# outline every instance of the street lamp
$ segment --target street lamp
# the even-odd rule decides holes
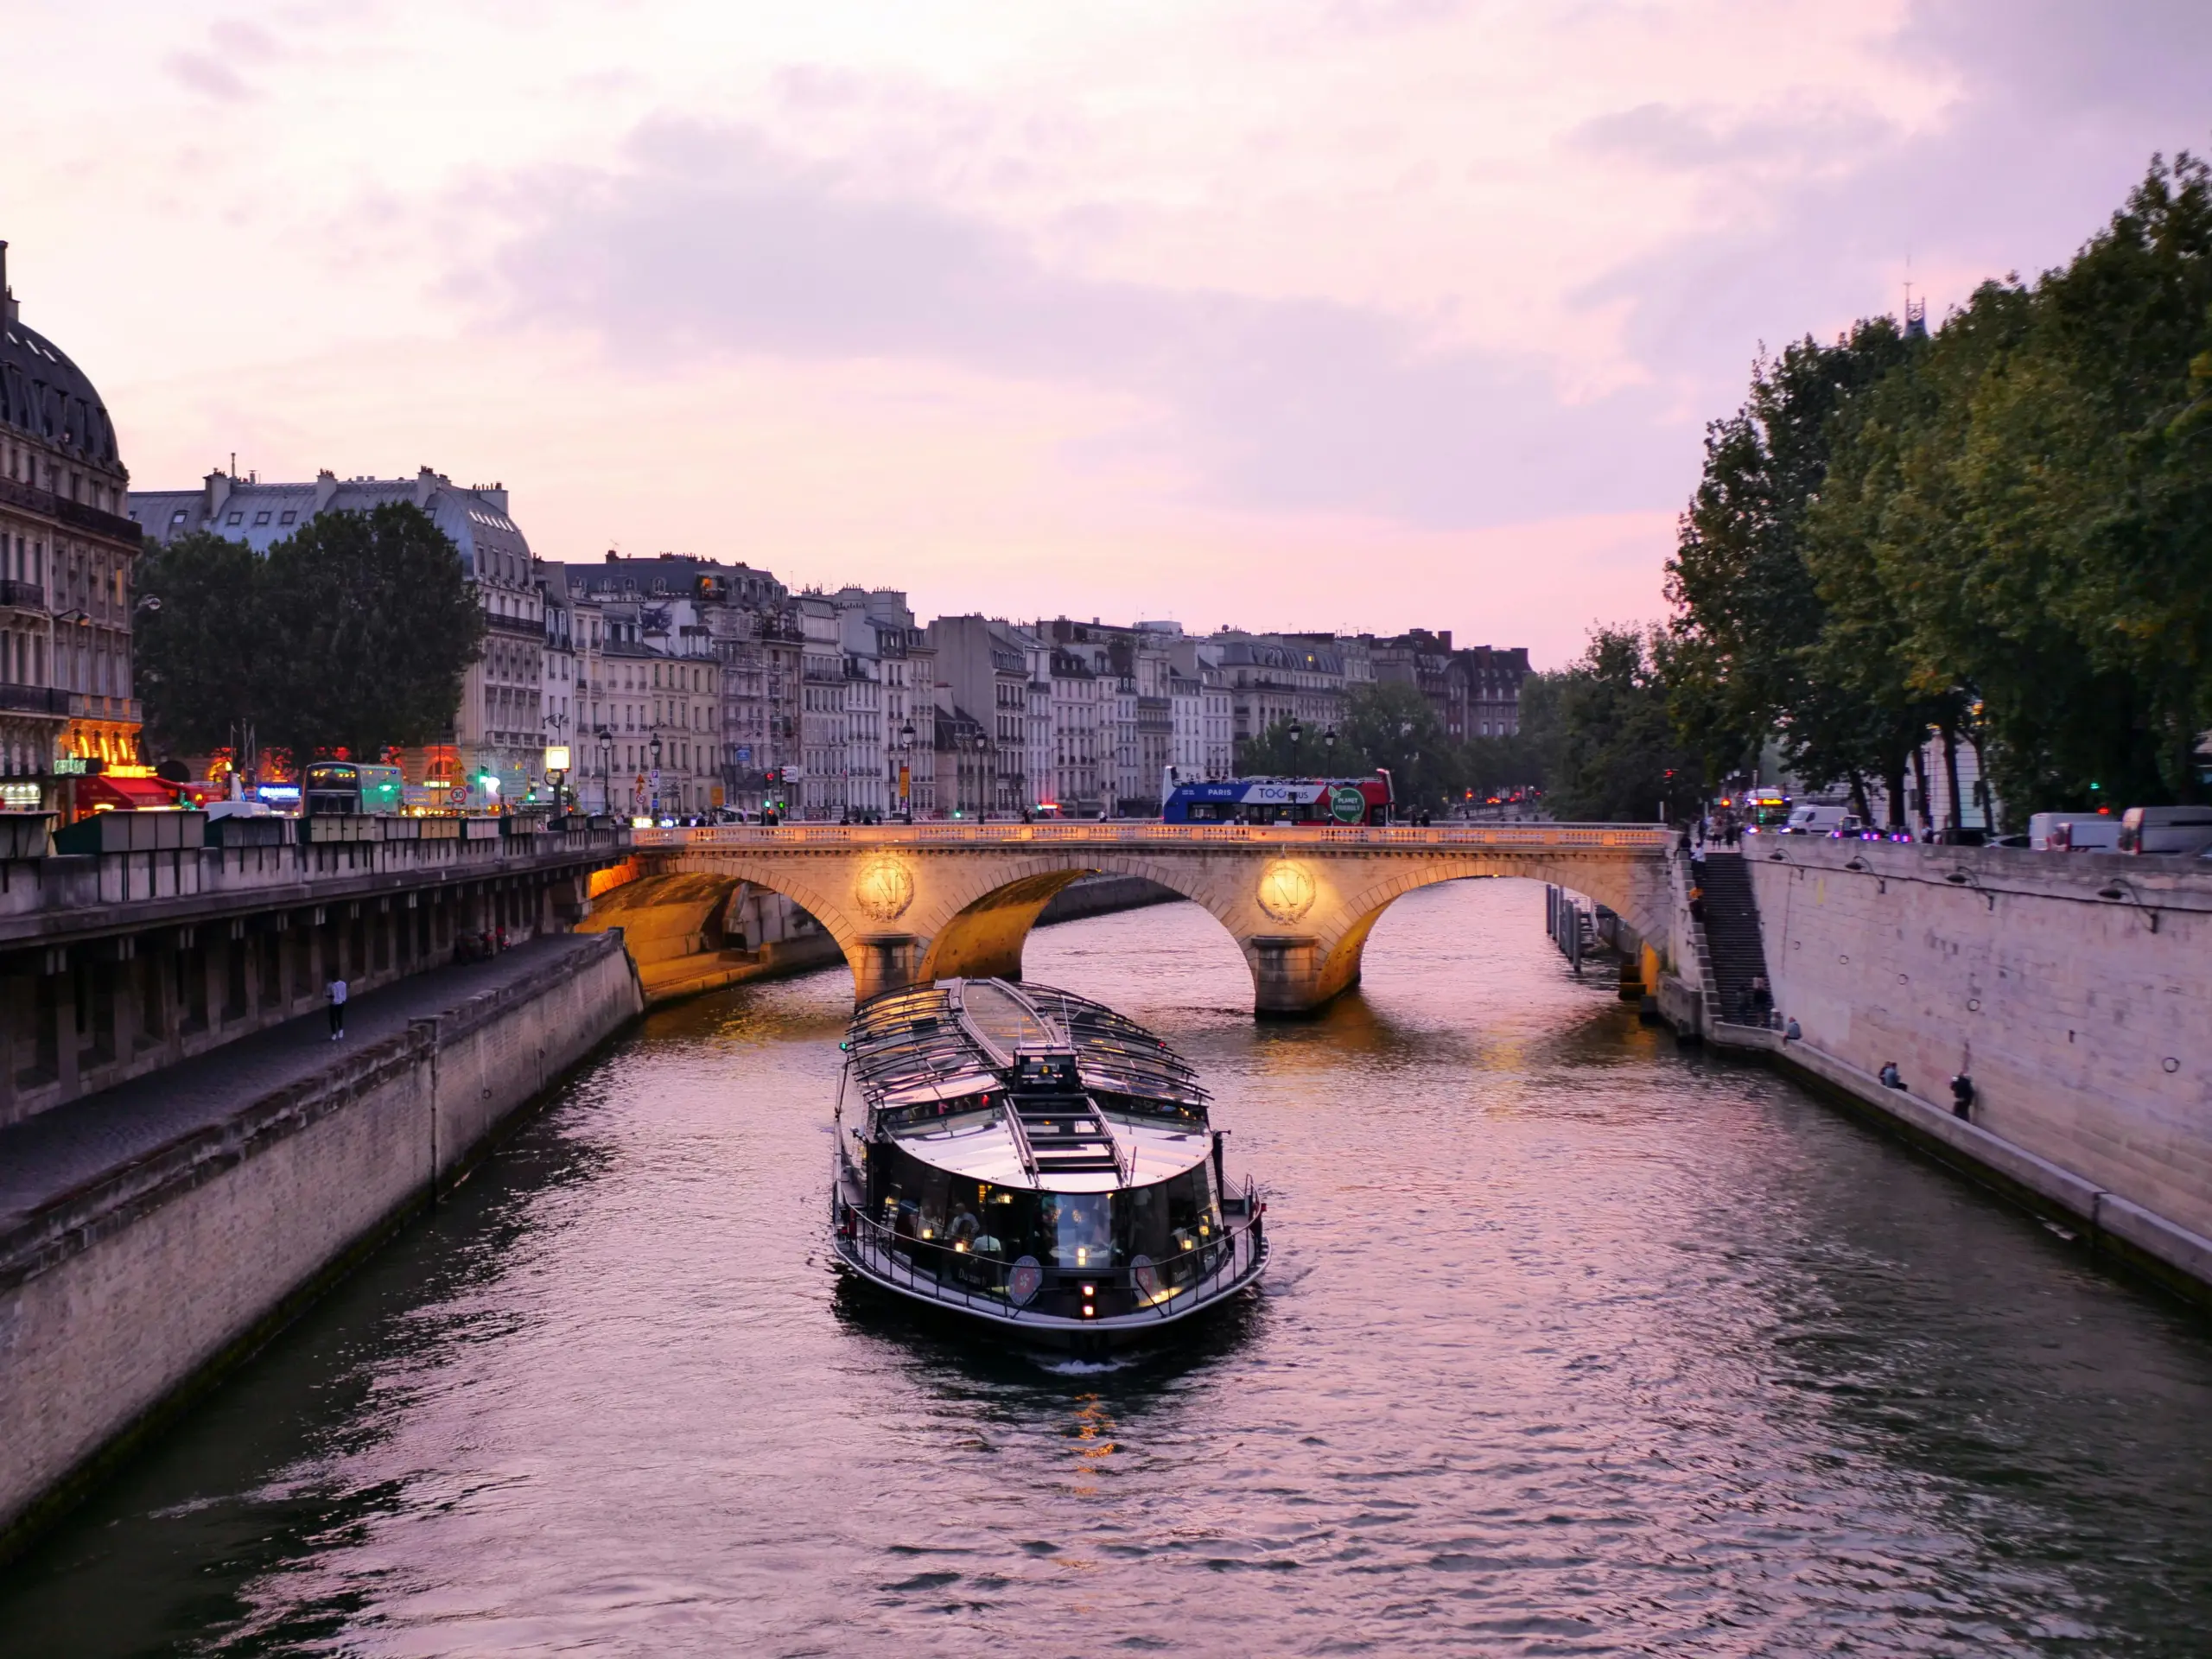
[[[648,747],[651,770],[649,775],[649,810],[652,817],[658,821],[660,811],[659,794],[660,768],[663,749],[662,739],[656,731],[652,736]]]
[[[900,760],[898,773],[899,801],[902,817],[909,825],[912,823],[911,757],[916,736],[916,729],[910,720],[901,725],[899,735]]]
[[[603,727],[597,731],[596,735],[601,763],[602,798],[602,811],[611,815],[613,810],[612,799],[611,767],[614,746],[611,730]]]

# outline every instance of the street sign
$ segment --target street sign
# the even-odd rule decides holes
[[[752,750],[750,746],[740,746],[735,753],[738,765],[749,766],[752,762]]]

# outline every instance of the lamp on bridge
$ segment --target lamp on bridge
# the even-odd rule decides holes
[[[556,814],[563,810],[563,786],[570,767],[570,750],[566,745],[550,745],[544,749],[543,763],[546,778],[553,791],[553,806]]]
[[[612,814],[613,810],[611,786],[612,758],[614,749],[611,729],[602,727],[596,734],[601,764],[601,772],[602,785],[602,811]]]
[[[900,810],[906,823],[912,823],[912,812],[911,802],[911,768],[908,757],[911,753],[916,736],[916,728],[909,720],[902,725],[899,734],[899,753],[901,757],[898,770],[898,788]]]

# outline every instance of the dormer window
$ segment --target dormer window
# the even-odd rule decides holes
[[[255,514],[253,520],[253,524],[257,527],[268,524],[270,521],[271,514],[269,511],[263,511]]]
[[[185,522],[188,516],[188,510],[181,507],[173,512],[169,523],[173,525],[180,524]]]
[[[242,524],[244,516],[242,512],[235,512],[229,514],[226,520],[226,525],[234,526]]]
[[[278,524],[287,525],[295,524],[297,515],[296,510],[287,510],[279,516]]]

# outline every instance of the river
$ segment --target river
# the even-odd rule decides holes
[[[1154,1023],[1194,1060],[1216,1093],[1231,1165],[1264,1182],[1275,1255],[1263,1296],[1179,1349],[1109,1364],[987,1351],[840,1283],[822,1237],[829,1113],[850,985],[841,972],[729,993],[659,1014],[575,1078],[432,1216],[419,1218],[0,1577],[0,1651],[10,1655],[213,1654],[1270,1655],[2204,1655],[2212,1646],[2212,1321],[2095,1269],[2074,1245],[1757,1069],[1680,1050],[1592,977],[1577,983],[1542,935],[1540,888],[1487,880],[1409,895],[1375,931],[1364,987],[1313,1024],[1255,1026],[1242,962],[1214,921],[1187,903],[1063,925],[1033,937],[1027,970]]]

